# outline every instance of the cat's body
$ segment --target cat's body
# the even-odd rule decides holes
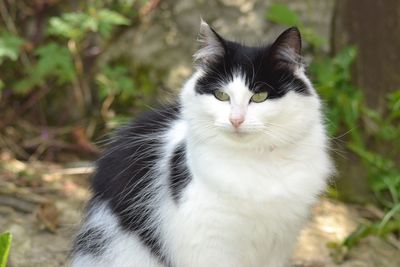
[[[300,41],[297,30],[291,29],[280,36],[274,45],[262,48],[249,48],[224,40],[203,22],[202,26],[203,48],[195,55],[202,64],[184,87],[178,104],[153,111],[133,124],[120,130],[112,147],[98,162],[98,168],[93,183],[94,196],[89,205],[87,215],[75,242],[72,266],[175,267],[224,267],[255,266],[283,267],[288,264],[298,233],[306,220],[311,206],[324,189],[332,167],[327,151],[327,142],[320,109],[320,101],[295,57],[298,53],[295,41]],[[258,93],[268,91],[268,99]],[[223,93],[212,95],[222,89]]]

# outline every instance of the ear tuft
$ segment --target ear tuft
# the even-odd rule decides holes
[[[225,54],[225,44],[223,38],[212,28],[203,20],[201,19],[200,31],[198,40],[200,44],[200,48],[194,55],[195,61],[200,61],[206,63],[214,62]]]
[[[301,59],[300,53],[301,55],[301,36],[299,30],[295,27],[291,27],[283,32],[276,40],[272,45],[270,49],[270,54],[273,59],[278,61],[288,66],[299,66]]]

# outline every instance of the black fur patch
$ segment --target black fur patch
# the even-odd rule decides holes
[[[224,44],[225,54],[215,62],[203,65],[202,68],[206,73],[197,81],[196,90],[199,94],[212,94],[215,90],[220,89],[221,81],[226,82],[232,81],[233,77],[238,74],[245,78],[246,84],[250,90],[256,93],[261,92],[268,92],[268,98],[272,99],[281,97],[291,90],[308,96],[310,93],[306,84],[294,74],[292,66],[288,64],[282,64],[282,60],[277,59],[272,53],[271,46],[253,47],[243,45],[229,41],[223,40]]]
[[[74,253],[89,254],[98,255],[104,252],[106,243],[110,242],[109,238],[108,238],[104,236],[104,232],[102,229],[98,228],[90,228],[86,230],[86,231],[79,234],[78,235],[75,240],[73,252]]]
[[[160,138],[161,134],[167,130],[167,125],[172,121],[176,119],[179,113],[179,107],[176,105],[153,111],[145,114],[134,123],[120,130],[113,144],[97,162],[97,171],[93,178],[92,185],[95,197],[99,201],[107,201],[114,213],[119,219],[121,225],[126,231],[135,232],[149,249],[163,260],[163,256],[160,248],[161,244],[155,230],[151,225],[147,223],[155,208],[149,201],[158,188],[147,189],[153,184],[155,176],[150,175],[156,162],[160,160],[158,150],[162,146]]]
[[[172,156],[170,162],[170,183],[169,185],[172,196],[176,203],[178,202],[181,195],[182,190],[187,186],[191,179],[191,176],[187,167],[186,162],[186,148],[184,144],[177,147]]]

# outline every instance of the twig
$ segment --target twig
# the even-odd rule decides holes
[[[22,105],[13,115],[6,120],[2,122],[0,120],[0,128],[3,128],[16,121],[15,119],[34,105],[44,96],[49,92],[51,88],[47,86],[43,86],[38,92],[34,94],[25,102]]]
[[[12,197],[37,205],[35,204],[40,204],[48,202],[48,199],[39,195],[35,194],[32,193],[32,191],[25,188],[18,187],[13,183],[4,181],[0,181],[0,196]]]
[[[8,138],[5,137],[0,134],[0,144],[2,144],[0,147],[7,147],[7,148],[18,156],[25,159],[29,157],[29,154],[22,148],[13,141]]]
[[[51,172],[52,174],[67,175],[77,175],[86,174],[90,174],[94,172],[94,167],[92,166],[89,166],[85,167],[81,167],[67,168],[59,170],[54,170]]]
[[[84,85],[81,78],[83,71],[83,63],[80,57],[79,52],[77,45],[77,43],[73,40],[69,40],[68,43],[68,48],[72,56],[75,67],[78,76],[73,79],[73,84],[74,94],[79,108],[81,113],[84,112],[85,108],[85,104],[88,104],[88,94]]]
[[[37,207],[37,205],[31,203],[23,200],[24,199],[18,199],[14,197],[10,196],[4,196],[0,195],[0,205],[2,206],[6,206],[11,207],[16,210],[19,211],[26,213],[30,213],[35,211]]]
[[[9,17],[9,13],[6,6],[5,5],[5,1],[0,1],[0,13],[7,28],[7,29],[15,35],[18,33],[15,25],[11,17],[10,15]]]
[[[157,8],[161,1],[159,0],[152,0],[148,2],[141,8],[140,7],[139,14],[141,18],[142,18],[149,14],[152,11]]]

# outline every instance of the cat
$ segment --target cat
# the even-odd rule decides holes
[[[131,124],[119,129],[110,147],[98,161],[92,184],[93,196],[88,205],[82,228],[78,232],[72,251],[71,264],[75,267],[210,267],[279,267],[288,266],[299,233],[309,216],[310,209],[324,190],[333,168],[329,153],[329,141],[326,135],[320,99],[307,76],[300,57],[301,37],[298,29],[294,27],[286,30],[272,44],[256,47],[248,46],[225,39],[202,20],[200,30],[200,48],[194,55],[196,71],[185,84],[177,102],[146,113]]]

